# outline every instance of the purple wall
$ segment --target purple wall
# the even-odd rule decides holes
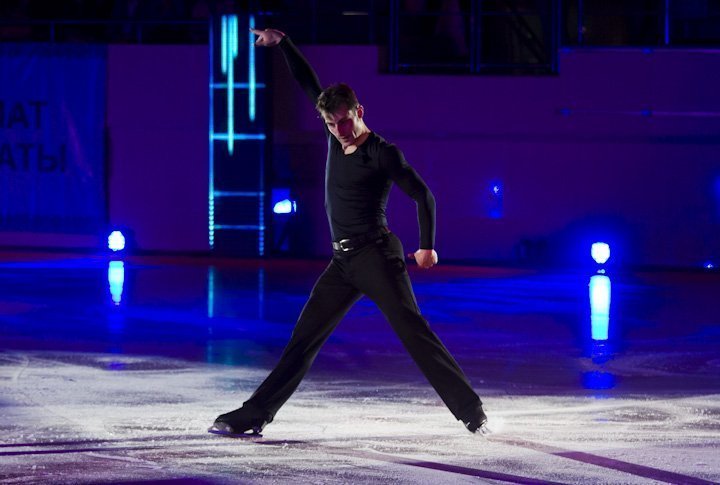
[[[554,77],[512,76],[404,76],[379,74],[377,48],[310,46],[302,48],[325,84],[342,80],[354,85],[365,107],[368,126],[399,146],[435,192],[438,203],[438,249],[441,259],[513,260],[520,251],[522,239],[546,244],[550,255],[564,260],[593,235],[618,240],[613,256],[630,263],[695,266],[706,259],[720,260],[720,91],[713,80],[720,72],[720,52],[657,51],[650,53],[632,50],[566,52],[561,55],[561,75]],[[111,222],[133,228],[141,249],[165,251],[203,251],[207,249],[207,123],[208,119],[207,52],[204,46],[110,46],[108,60],[109,196]],[[315,256],[328,256],[328,230],[323,205],[323,177],[325,150],[320,121],[289,75],[278,52],[274,50],[274,164],[290,167],[300,199],[306,247]],[[389,204],[390,225],[411,252],[417,246],[417,229],[413,202],[395,190]],[[67,236],[59,242],[46,235],[0,233],[0,245],[93,246],[97,239]],[[490,218],[490,183],[500,179],[504,192],[503,218]],[[654,110],[654,116],[640,116],[642,110]]]
[[[172,251],[207,251],[208,147],[208,54],[206,46],[136,46],[118,45],[110,47],[108,57],[108,115],[110,167],[109,192],[111,221],[115,224],[133,228],[138,247],[145,250]]]
[[[589,251],[579,245],[595,236],[615,241],[615,258],[634,264],[695,265],[720,254],[720,219],[717,183],[720,177],[720,93],[713,78],[720,72],[720,52],[642,51],[574,51],[561,54],[561,73],[558,77],[508,76],[476,77],[387,75],[378,73],[378,54],[376,48],[308,46],[303,49],[325,85],[340,81],[351,83],[365,107],[368,126],[399,146],[434,191],[438,202],[438,253],[444,259],[510,260],[517,257],[524,239],[545,245],[548,256],[558,261],[586,259]],[[290,156],[289,164],[302,172],[297,181],[317,236],[313,242],[314,254],[327,254],[327,229],[322,203],[322,174],[325,150],[320,125],[309,103],[288,76],[280,55],[275,58],[275,139],[278,156]],[[390,227],[403,238],[407,250],[417,249],[417,230],[413,203],[395,189],[389,204]],[[501,180],[504,192],[504,217],[496,219],[489,217],[491,181]],[[642,110],[655,110],[654,116],[641,116]],[[563,116],[561,109],[577,110]]]
[[[207,250],[208,132],[208,54],[206,46],[149,46],[113,45],[108,47],[107,106],[109,223],[133,229],[138,247],[144,250],[183,252]],[[0,246],[23,246],[73,248],[96,248],[105,244],[101,236],[36,233],[0,232]]]

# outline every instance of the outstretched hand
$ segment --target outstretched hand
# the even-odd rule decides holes
[[[424,269],[428,269],[438,263],[438,255],[434,249],[419,249],[414,253],[408,254],[408,257],[415,260],[417,262],[418,266]]]
[[[278,30],[274,29],[266,29],[262,30],[256,29],[250,29],[252,33],[258,36],[258,38],[255,43],[256,46],[272,47],[280,43],[280,42],[286,34]]]

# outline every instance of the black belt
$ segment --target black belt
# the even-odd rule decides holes
[[[370,242],[390,233],[391,232],[386,226],[379,229],[368,233],[337,241],[338,242],[333,241],[332,244],[333,250],[337,252],[346,252],[361,248],[362,247]]]

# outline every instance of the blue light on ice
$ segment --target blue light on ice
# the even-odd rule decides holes
[[[589,291],[591,311],[591,335],[593,340],[608,340],[609,319],[609,315],[611,300],[611,284],[609,276],[597,274],[591,277],[589,285]]]
[[[122,297],[124,282],[124,278],[125,274],[124,269],[124,263],[121,261],[110,261],[108,269],[108,282],[111,295],[113,301],[116,306],[120,304]]]

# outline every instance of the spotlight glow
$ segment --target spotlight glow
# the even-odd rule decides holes
[[[504,211],[503,205],[504,193],[503,183],[498,180],[490,182],[489,189],[490,194],[488,201],[488,215],[493,219],[502,219]]]
[[[273,212],[277,214],[287,214],[296,212],[297,209],[296,202],[288,199],[284,199],[276,203],[273,208]]]
[[[596,242],[592,244],[591,251],[591,255],[595,262],[599,264],[605,264],[608,260],[610,256],[610,248],[608,244],[603,242]]]
[[[122,232],[116,230],[111,232],[111,233],[108,237],[108,248],[113,251],[120,251],[125,250],[126,240]]]

